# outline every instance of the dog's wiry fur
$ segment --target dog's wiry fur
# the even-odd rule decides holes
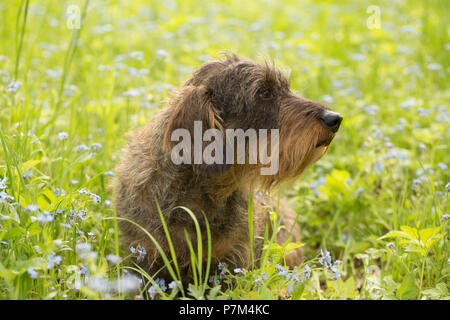
[[[290,91],[288,77],[270,64],[260,64],[228,53],[225,59],[206,63],[187,80],[178,92],[173,93],[167,106],[158,112],[145,127],[132,135],[117,168],[117,177],[114,184],[116,194],[115,203],[118,216],[134,221],[147,230],[157,240],[170,260],[169,247],[157,208],[156,200],[166,221],[184,282],[190,281],[192,275],[190,254],[185,235],[185,229],[193,245],[197,242],[194,221],[180,206],[188,208],[193,212],[199,221],[203,236],[205,259],[207,245],[205,216],[209,224],[212,241],[212,271],[219,262],[225,262],[231,267],[248,267],[251,263],[250,244],[248,226],[248,202],[250,193],[254,193],[256,189],[271,190],[282,182],[299,176],[307,166],[318,160],[325,152],[335,135],[317,119],[326,108],[319,104],[297,96]],[[171,131],[181,127],[192,132],[194,121],[202,121],[203,129],[215,128],[223,132],[228,128],[279,129],[279,171],[274,175],[260,176],[261,165],[237,164],[191,165],[187,164],[175,165],[170,156],[171,148],[177,143],[170,140]],[[162,260],[154,244],[139,228],[126,221],[119,221],[122,243],[128,246],[142,245],[148,253],[141,265],[150,275],[161,269],[158,276],[170,278]],[[273,200],[258,193],[254,198],[254,214],[255,257],[259,256],[262,249],[262,240],[268,219],[266,207]],[[296,213],[288,207],[285,200],[281,199],[280,208],[281,221],[287,227],[278,234],[278,241],[283,244],[289,237],[292,229],[292,241],[300,241],[299,229],[295,224]],[[293,267],[301,262],[301,254],[298,249],[287,256],[287,263]]]

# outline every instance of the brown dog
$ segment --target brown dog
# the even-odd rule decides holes
[[[115,181],[117,214],[142,226],[156,239],[171,261],[170,251],[155,200],[158,204],[166,222],[175,251],[183,282],[188,283],[192,278],[191,257],[186,238],[186,231],[194,247],[197,242],[195,226],[191,217],[181,206],[189,208],[195,215],[201,227],[205,261],[207,256],[206,225],[205,216],[209,225],[212,245],[212,271],[218,262],[225,262],[231,267],[248,267],[251,263],[251,250],[248,223],[248,207],[249,195],[259,188],[266,191],[274,188],[284,181],[296,178],[310,165],[319,159],[326,151],[341,123],[343,117],[319,104],[297,96],[290,90],[288,77],[269,64],[261,64],[227,53],[225,60],[207,62],[172,96],[167,107],[159,111],[144,128],[133,134],[117,168],[117,177]],[[272,147],[272,153],[277,152],[279,159],[278,171],[269,175],[262,175],[260,169],[265,166],[260,163],[193,163],[175,164],[171,155],[177,142],[172,141],[174,129],[182,129],[195,136],[194,121],[202,125],[201,134],[211,128],[223,133],[228,129],[257,130],[264,129],[278,129],[280,143],[267,143],[266,148]],[[168,272],[153,242],[134,224],[121,220],[119,224],[122,234],[122,242],[127,246],[142,245],[148,253],[140,265],[152,275],[159,270],[158,276],[168,278]],[[254,196],[254,250],[256,258],[260,256],[263,238],[268,218],[266,207],[271,205],[275,209],[272,199],[259,193]],[[295,224],[296,215],[282,199],[279,210],[282,223],[286,226],[277,236],[278,242],[283,243],[291,237],[294,242],[300,239],[298,228]],[[287,264],[292,267],[301,263],[300,251],[296,250],[286,257]],[[249,161],[249,147],[245,147],[245,161]],[[186,156],[190,159],[195,152],[188,148]],[[224,147],[225,154],[231,152]],[[207,146],[203,141],[202,150]]]

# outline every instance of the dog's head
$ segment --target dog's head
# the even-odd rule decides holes
[[[256,133],[256,145],[270,151],[271,157],[275,151],[279,156],[279,167],[272,174],[261,176],[263,185],[269,187],[287,179],[298,177],[306,167],[319,159],[325,153],[341,124],[342,116],[317,103],[298,96],[291,91],[289,77],[268,63],[262,64],[240,58],[233,54],[227,54],[225,60],[207,62],[187,80],[181,90],[175,93],[169,104],[171,111],[164,137],[164,149],[169,153],[177,143],[173,138],[174,129],[185,129],[194,140],[195,130],[201,130],[202,136],[209,129],[216,129],[201,142],[203,152],[207,146],[207,141],[213,141],[212,136],[217,140],[222,133],[224,143],[216,148],[215,153],[224,151],[223,163],[204,163],[194,166],[200,172],[207,174],[224,173],[235,165],[253,169],[263,167],[268,163],[252,162],[249,152],[253,150],[251,133],[246,135],[245,150],[245,163],[239,162],[238,157],[239,142],[231,148],[233,162],[227,164],[226,156],[230,154],[228,132],[232,129],[240,129],[244,132]],[[259,143],[264,135],[263,130],[267,131],[265,147]],[[189,148],[189,158],[194,152],[194,142],[192,139],[192,149]],[[279,139],[271,139],[276,133]],[[261,157],[262,151],[258,150],[257,154]]]

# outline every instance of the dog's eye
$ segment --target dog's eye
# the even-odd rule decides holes
[[[268,88],[264,89],[262,89],[259,93],[259,97],[264,100],[270,100],[274,98],[274,94],[272,90]]]

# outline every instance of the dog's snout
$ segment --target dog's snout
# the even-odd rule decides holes
[[[339,128],[343,118],[340,114],[332,111],[326,110],[328,111],[323,112],[319,119],[327,128],[333,132],[337,132]]]

